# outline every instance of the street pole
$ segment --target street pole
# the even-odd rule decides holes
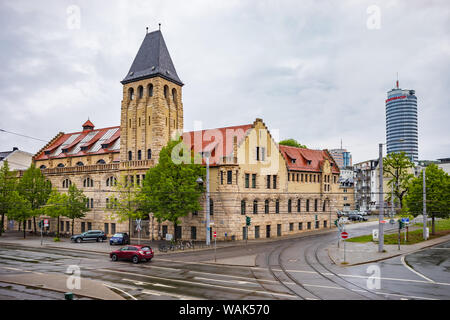
[[[40,227],[41,231],[41,247],[43,243],[43,223],[41,223],[41,229]]]
[[[427,223],[426,204],[426,172],[425,168],[422,170],[423,174],[423,236],[424,240],[427,240]]]
[[[209,191],[210,193],[209,178],[209,154],[207,154],[205,159],[206,163],[206,245],[209,246],[210,244],[210,201],[209,196],[210,198]]]
[[[214,260],[216,264],[216,237],[214,237],[215,242],[214,240],[215,243],[214,248]]]
[[[380,222],[383,220],[384,216],[384,207],[383,186],[383,157],[382,153],[383,149],[383,145],[381,142],[379,145],[379,172],[380,170],[379,179],[379,246],[378,250],[379,252],[383,252],[384,237],[383,230],[383,224]]]

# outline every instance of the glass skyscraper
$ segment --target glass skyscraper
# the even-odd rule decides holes
[[[418,160],[418,127],[417,104],[417,98],[415,95],[415,90],[406,90],[399,88],[398,81],[397,82],[397,88],[392,89],[387,93],[386,108],[386,125],[387,153],[395,153],[403,151],[412,161],[417,162]]]

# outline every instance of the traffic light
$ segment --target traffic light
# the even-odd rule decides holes
[[[398,220],[399,224],[399,229],[402,229],[404,226],[404,222],[402,220]]]
[[[247,216],[246,217],[246,226],[250,226],[251,222],[251,217]]]
[[[44,221],[40,220],[38,225],[40,229],[41,228],[43,227],[43,222]]]
[[[338,224],[338,220],[335,220],[334,223],[334,224],[337,228]]]

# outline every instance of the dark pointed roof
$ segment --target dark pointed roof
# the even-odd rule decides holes
[[[121,82],[123,84],[129,83],[135,81],[153,77],[160,76],[179,85],[183,85],[177,74],[164,40],[161,31],[158,30],[150,33],[147,33],[129,71],[126,76]]]

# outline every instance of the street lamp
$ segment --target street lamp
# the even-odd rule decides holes
[[[209,179],[209,161],[210,153],[208,152],[204,152],[203,155],[205,160],[206,166],[206,245],[209,246],[210,244],[210,197],[209,192],[210,194]],[[203,180],[199,177],[196,181],[198,182],[196,183],[202,184]]]

